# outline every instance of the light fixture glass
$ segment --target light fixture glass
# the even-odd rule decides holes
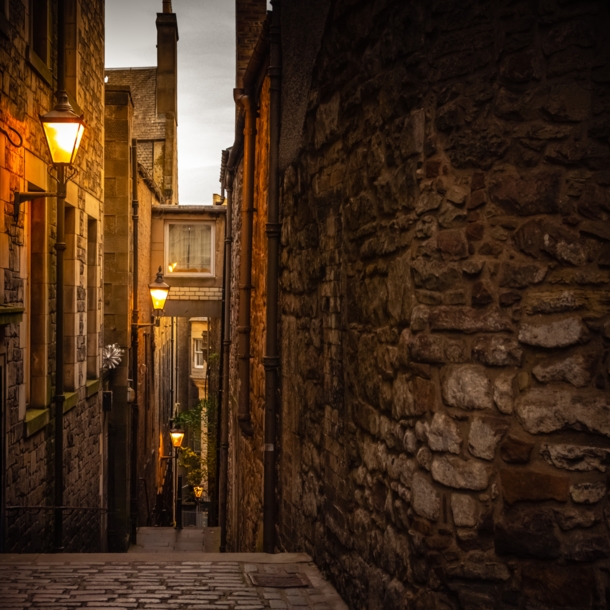
[[[76,157],[85,129],[84,117],[76,114],[71,107],[66,92],[58,92],[58,101],[53,110],[39,117],[41,122],[53,165],[72,165]]]
[[[203,493],[203,487],[201,486],[194,486],[193,490],[195,497],[195,498],[199,499],[202,497]]]
[[[171,429],[170,432],[171,441],[173,446],[178,448],[181,447],[182,442],[185,434],[183,430],[176,426]]]
[[[149,289],[154,309],[156,315],[160,315],[164,308],[168,295],[170,289],[169,285],[165,283],[163,279],[162,269],[160,266],[154,283],[149,284]]]

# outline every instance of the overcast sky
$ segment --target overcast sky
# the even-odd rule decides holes
[[[179,35],[178,50],[178,140],[179,196],[180,204],[212,204],[212,194],[220,192],[219,178],[221,150],[232,145],[234,138],[234,105],[232,94],[234,85],[235,59],[234,0],[173,0],[173,10],[177,17]],[[106,68],[156,66],[156,12],[162,12],[162,0],[106,0]]]

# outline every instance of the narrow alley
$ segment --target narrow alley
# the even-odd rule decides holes
[[[0,610],[274,610],[609,610],[610,606],[610,1],[596,0],[0,0]]]

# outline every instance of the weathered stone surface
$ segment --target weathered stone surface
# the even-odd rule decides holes
[[[530,459],[531,453],[534,447],[533,443],[521,440],[509,435],[504,442],[501,447],[500,453],[503,460],[508,463],[523,464],[528,463]]]
[[[425,413],[434,409],[436,404],[436,395],[437,397],[436,384],[419,376],[414,378],[413,383],[414,397],[414,411],[418,413]]]
[[[561,609],[588,610],[593,607],[593,597],[596,589],[595,576],[593,570],[577,567],[572,565],[568,566],[539,562],[524,565],[522,574],[524,595],[547,608]]]
[[[409,349],[412,360],[418,362],[433,363],[443,363],[445,360],[444,339],[437,335],[432,335],[428,333],[421,333],[412,336],[409,342]]]
[[[527,431],[533,434],[548,433],[564,429],[587,430],[610,437],[610,397],[604,392],[589,392],[585,393],[547,387],[530,389],[518,398],[516,402],[516,411],[520,422]]]
[[[468,489],[477,491],[481,491],[487,488],[489,481],[489,473],[484,464],[472,460],[466,461],[456,457],[442,456],[435,456],[432,461],[431,470],[432,476],[434,480],[446,486],[458,489]]]
[[[577,528],[589,528],[601,521],[601,517],[594,512],[582,509],[577,510],[569,508],[570,509],[555,509],[554,512],[555,518],[559,526],[562,530],[567,531]]]
[[[603,559],[607,559],[610,555],[610,540],[607,535],[601,535],[579,530],[581,531],[575,531],[568,535],[564,543],[565,547],[565,555],[568,560],[579,562],[589,562]]]
[[[422,407],[420,403],[416,404],[413,397],[409,384],[407,375],[399,375],[394,382],[393,387],[393,393],[392,414],[395,420],[400,420],[400,419],[422,413]]]
[[[607,487],[605,483],[598,482],[594,483],[590,482],[580,483],[573,485],[570,489],[570,496],[575,503],[582,504],[594,504],[602,500],[605,496],[607,491]]]
[[[459,269],[455,264],[449,265],[440,261],[434,261],[419,256],[412,264],[413,276],[414,285],[429,290],[443,291],[452,287],[462,277]]]
[[[410,323],[410,327],[413,332],[417,332],[425,330],[428,324],[430,309],[424,305],[418,305],[413,308]]]
[[[468,257],[468,243],[463,230],[454,229],[456,230],[448,230],[440,231],[437,235],[437,247],[439,250],[443,259],[451,261],[463,259]]]
[[[483,269],[485,265],[485,261],[473,259],[469,259],[469,260],[462,262],[462,271],[468,275],[476,275],[480,273]]]
[[[435,521],[439,518],[441,505],[440,496],[426,476],[420,473],[413,474],[412,489],[412,495],[413,509],[417,514],[430,520]]]
[[[554,531],[554,520],[550,512],[540,511],[517,513],[496,524],[494,534],[495,550],[498,555],[514,555],[518,557],[532,557],[540,559],[554,559],[559,557],[561,552],[561,544]]]
[[[543,458],[550,464],[560,469],[575,471],[590,471],[597,470],[601,472],[606,472],[607,468],[610,464],[610,449],[563,444],[553,445],[545,444],[541,446],[540,453]]]
[[[507,212],[516,213],[520,215],[549,214],[557,211],[561,179],[561,174],[558,172],[546,170],[520,176],[516,171],[512,170],[493,172],[489,180],[489,192],[493,202],[500,204]]]
[[[588,255],[588,249],[586,243],[580,238],[578,234],[557,224],[551,223],[546,219],[535,219],[525,223],[513,234],[513,240],[516,246],[523,252],[537,259],[544,258],[548,255],[562,262],[577,266],[581,266],[587,263]]]
[[[532,373],[537,380],[543,383],[566,381],[576,387],[587,387],[591,385],[594,379],[599,359],[598,353],[590,352],[586,352],[573,355],[566,358],[543,363],[535,366],[532,370]]]
[[[467,557],[465,561],[453,564],[447,566],[447,575],[453,578],[458,578],[470,580],[499,581],[507,581],[510,577],[510,571],[507,565],[501,563],[486,561],[480,554],[475,552],[471,557]],[[492,600],[484,595],[486,607],[490,607],[489,604]],[[471,608],[473,606],[469,605],[465,607]]]
[[[468,190],[465,188],[460,186],[454,185],[447,192],[446,196],[447,200],[451,202],[456,205],[463,205],[466,201],[468,194]]]
[[[539,284],[545,279],[548,269],[547,265],[536,263],[526,263],[522,264],[512,263],[502,263],[501,277],[499,284],[502,287],[519,288],[526,288],[529,286]]]
[[[454,524],[458,527],[472,527],[476,526],[478,520],[479,506],[476,500],[470,496],[465,494],[451,494],[451,506]]]
[[[483,307],[494,302],[494,296],[491,287],[486,283],[482,281],[477,281],[472,285],[471,300],[472,307]]]
[[[415,213],[419,216],[427,212],[438,209],[443,201],[443,197],[434,189],[431,187],[424,190],[420,196],[415,208]]]
[[[440,413],[436,413],[427,431],[426,435],[429,447],[432,451],[441,452],[448,452],[456,454],[460,454],[461,448],[462,440],[459,428],[455,422],[448,416]]]
[[[429,318],[430,325],[433,330],[454,330],[467,333],[486,332],[494,332],[511,331],[513,326],[509,318],[499,310],[491,308],[483,310],[474,309],[465,307],[443,307],[434,308],[430,311]]]
[[[558,348],[565,347],[587,341],[589,337],[588,330],[580,317],[574,316],[546,323],[544,322],[536,324],[524,324],[520,327],[518,335],[519,341],[529,345],[547,348]]]
[[[448,405],[466,410],[481,409],[490,409],[492,405],[491,384],[483,367],[479,365],[467,364],[463,365],[450,365],[444,372],[442,383],[442,392],[443,398]]]
[[[513,390],[514,380],[516,375],[514,371],[502,371],[495,379],[493,387],[493,399],[494,403],[500,412],[506,414],[512,414],[514,409],[514,388]]]
[[[480,362],[489,366],[521,366],[523,355],[523,351],[516,340],[508,337],[492,336],[479,336],[473,344],[473,356]]]
[[[493,460],[495,456],[495,451],[498,444],[508,429],[508,423],[503,421],[489,418],[481,418],[475,417],[472,422],[468,439],[468,448],[470,453],[475,456],[487,460]]]
[[[591,94],[588,90],[571,83],[562,82],[549,87],[547,91],[547,96],[540,108],[553,119],[557,121],[580,121],[586,119],[590,113]]]
[[[432,463],[432,455],[430,449],[427,447],[421,447],[418,451],[416,455],[416,459],[418,464],[426,471],[430,471]]]
[[[502,493],[505,503],[512,504],[521,501],[540,501],[553,499],[562,502],[568,501],[569,485],[569,479],[565,477],[532,471],[514,470],[504,469],[500,471],[501,477]]]

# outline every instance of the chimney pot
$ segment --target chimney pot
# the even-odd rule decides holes
[[[171,0],[163,0],[163,13],[172,13],[172,4]]]

